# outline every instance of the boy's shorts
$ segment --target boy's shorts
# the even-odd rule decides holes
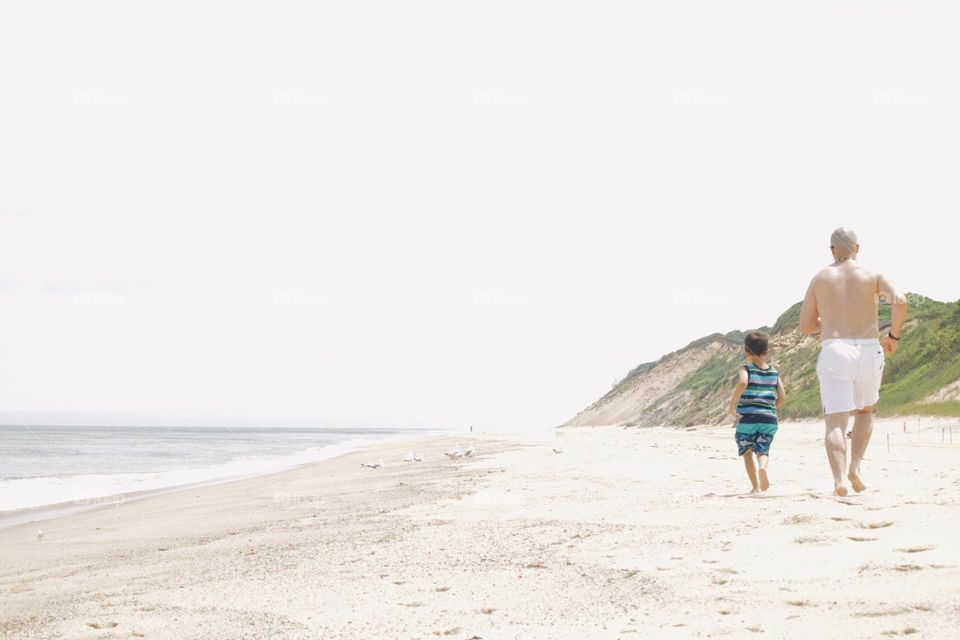
[[[774,437],[774,433],[762,433],[758,432],[752,433],[746,433],[737,431],[735,435],[738,448],[738,454],[742,457],[748,450],[752,450],[756,455],[769,455],[769,449]]]

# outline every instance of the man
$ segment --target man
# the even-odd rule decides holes
[[[856,234],[850,228],[837,228],[831,236],[830,248],[835,261],[818,272],[809,285],[800,313],[800,331],[804,334],[821,334],[821,348],[816,367],[820,385],[820,395],[826,422],[825,447],[834,478],[835,494],[842,497],[848,494],[847,479],[858,493],[866,488],[860,477],[860,466],[872,433],[874,408],[878,398],[885,356],[896,352],[907,311],[907,301],[884,276],[864,268],[857,260],[859,246]],[[878,339],[878,301],[882,296],[891,306],[891,328],[883,337]],[[851,412],[854,416],[849,469],[847,474],[846,429]]]

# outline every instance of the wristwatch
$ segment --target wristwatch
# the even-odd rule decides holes
[[[899,337],[895,337],[892,333],[892,331],[888,330],[888,337],[889,337],[895,341],[899,341],[900,338]]]

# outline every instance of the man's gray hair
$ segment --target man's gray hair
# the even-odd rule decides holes
[[[835,248],[841,255],[851,255],[857,252],[858,239],[856,234],[852,229],[845,227],[840,227],[833,231],[830,238],[831,246]]]

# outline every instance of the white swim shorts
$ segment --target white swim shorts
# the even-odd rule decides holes
[[[883,349],[878,339],[827,338],[822,341],[820,353],[817,360],[816,371],[819,379],[821,400],[824,414],[845,412],[872,406],[879,400],[879,392],[885,360]]]

